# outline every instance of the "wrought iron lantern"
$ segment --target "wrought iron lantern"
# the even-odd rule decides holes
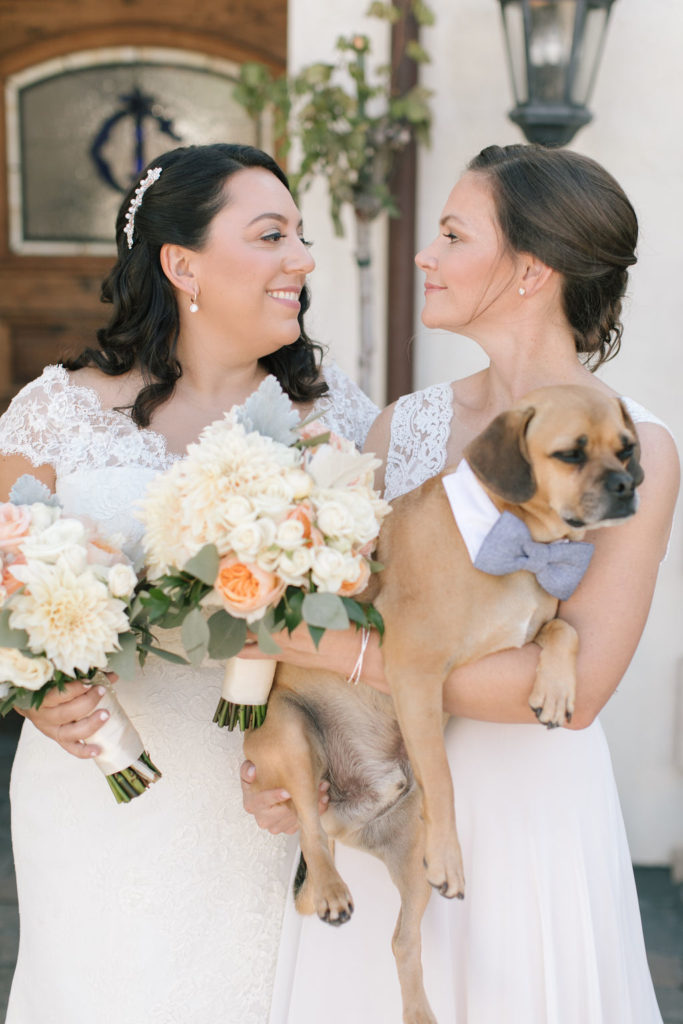
[[[559,146],[569,143],[578,130],[593,118],[586,105],[590,97],[602,51],[611,7],[614,0],[500,0],[511,78],[516,105],[508,116],[521,127],[528,140],[550,146]]]

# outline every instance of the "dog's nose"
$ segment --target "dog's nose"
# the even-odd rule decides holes
[[[632,476],[626,471],[611,471],[606,474],[605,481],[605,488],[607,492],[617,497],[627,498],[633,494],[634,488],[634,481]]]

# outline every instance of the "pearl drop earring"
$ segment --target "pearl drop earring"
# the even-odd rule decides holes
[[[518,290],[519,295],[521,296],[525,295],[525,290],[523,287],[519,287]]]
[[[188,310],[192,313],[196,313],[199,309],[197,302],[197,291],[196,288],[193,297]]]

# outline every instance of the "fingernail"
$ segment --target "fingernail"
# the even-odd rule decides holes
[[[98,713],[98,718],[102,721],[106,721],[109,717],[109,712],[105,711],[102,711]]]
[[[99,753],[99,750],[93,750],[95,751],[91,751],[89,754],[90,757],[93,758],[97,757]]]
[[[328,793],[324,793],[323,795],[322,793],[321,799],[322,803],[326,804],[329,803],[330,798]]]
[[[103,696],[106,692],[106,691],[105,687],[101,685],[97,687],[97,692],[99,696]]]
[[[280,799],[282,800],[286,800],[291,799],[291,794],[287,791],[286,790],[282,790],[280,794]]]
[[[249,781],[254,780],[256,770],[254,765],[250,765],[246,770],[247,777]]]

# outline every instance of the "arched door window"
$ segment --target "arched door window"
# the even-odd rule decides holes
[[[10,249],[17,254],[53,255],[104,254],[113,253],[113,223],[123,194],[149,160],[174,146],[219,141],[256,142],[256,127],[233,97],[237,65],[226,60],[180,50],[146,47],[116,47],[72,53],[23,70],[7,79]]]

